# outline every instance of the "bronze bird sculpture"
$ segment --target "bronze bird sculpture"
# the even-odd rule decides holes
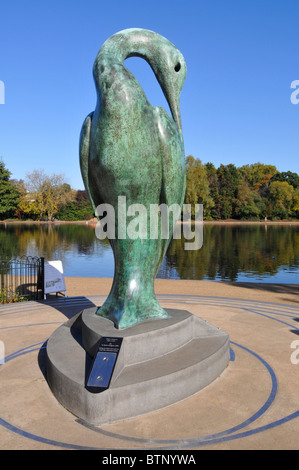
[[[167,313],[157,301],[154,290],[154,281],[170,241],[175,221],[169,217],[169,234],[168,239],[161,235],[161,217],[157,218],[159,225],[158,236],[151,236],[149,224],[149,215],[151,207],[163,204],[169,207],[174,204],[182,206],[185,194],[185,157],[179,103],[180,95],[186,76],[186,63],[180,51],[170,42],[159,34],[149,30],[133,28],[114,33],[102,46],[94,63],[93,72],[97,95],[97,102],[95,111],[88,115],[83,124],[80,137],[80,166],[84,184],[94,210],[103,204],[110,204],[115,210],[115,237],[108,236],[114,255],[115,270],[112,288],[108,297],[96,313],[114,322],[115,328],[126,328],[150,319],[167,318]],[[135,77],[124,65],[124,60],[132,56],[141,57],[149,63],[160,85],[169,105],[171,115],[161,107],[153,107],[149,102],[141,86]],[[120,214],[119,197],[126,201],[127,208],[137,204],[145,208],[147,217],[142,213],[139,218],[146,228],[146,237],[118,236],[120,221],[124,214]],[[126,227],[128,227],[133,214],[131,212]]]

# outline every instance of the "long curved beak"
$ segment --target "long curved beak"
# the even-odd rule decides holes
[[[168,96],[167,99],[172,115],[173,118],[177,125],[181,137],[182,139],[182,128],[180,110],[180,105],[179,96],[174,97],[173,93],[172,96]]]
[[[174,86],[169,87],[169,83],[165,83],[164,75],[157,70],[156,71],[153,69],[159,83],[161,87],[165,97],[168,103],[173,119],[177,125],[178,129],[181,139],[183,139],[181,119],[180,110],[180,95]]]

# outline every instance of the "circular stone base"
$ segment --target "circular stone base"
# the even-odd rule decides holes
[[[117,330],[111,321],[96,315],[97,308],[90,308],[83,311],[57,329],[48,340],[47,349],[47,381],[53,393],[59,402],[72,413],[91,424],[101,425],[136,416],[168,406],[193,394],[209,384],[219,376],[229,363],[229,336],[224,332],[186,311],[182,310],[166,309],[170,318],[148,321],[123,330]],[[113,370],[103,369],[103,365],[107,365],[111,356],[109,352],[100,359],[106,361],[100,365],[101,370],[110,375],[108,386],[92,390],[87,386],[90,372],[97,376],[98,362],[93,360],[100,356],[98,344],[107,339],[121,339],[121,345],[118,354],[114,356],[115,364]]]

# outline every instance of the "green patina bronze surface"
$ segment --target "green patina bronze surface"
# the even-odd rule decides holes
[[[102,46],[95,60],[93,71],[97,94],[97,102],[95,111],[87,116],[83,124],[80,139],[80,163],[83,181],[94,210],[103,203],[113,205],[115,212],[115,239],[109,239],[114,254],[115,270],[112,289],[105,303],[98,309],[97,313],[113,321],[116,328],[126,328],[139,322],[154,318],[166,318],[167,314],[157,301],[154,290],[154,280],[170,241],[173,228],[171,217],[169,227],[170,235],[169,239],[163,239],[159,225],[159,238],[150,239],[149,222],[150,204],[178,204],[182,206],[185,194],[185,158],[180,113],[179,100],[186,74],[186,66],[183,56],[177,48],[165,38],[152,31],[134,28],[122,31],[110,37]],[[132,73],[124,65],[124,60],[132,56],[141,57],[149,63],[158,81],[169,104],[172,117],[162,107],[153,107],[148,101],[139,83]],[[141,204],[147,209],[147,219],[143,221],[148,226],[147,239],[118,239],[118,219],[125,214],[118,214],[118,196],[125,196],[127,209],[131,204]],[[127,226],[131,218],[127,217]]]

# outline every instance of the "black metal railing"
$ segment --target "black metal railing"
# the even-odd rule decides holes
[[[24,256],[11,259],[6,259],[0,255],[0,302],[1,304],[27,300],[36,300],[44,298],[44,257],[38,257]]]

